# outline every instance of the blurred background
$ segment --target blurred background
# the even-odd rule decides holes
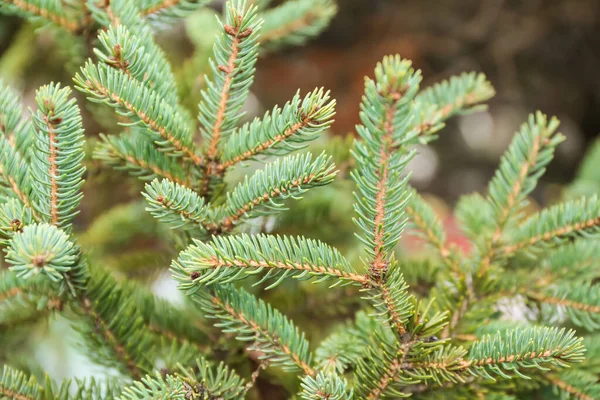
[[[563,132],[567,137],[541,187],[549,189],[572,178],[583,153],[600,131],[600,1],[594,0],[339,0],[338,13],[324,33],[304,46],[288,47],[264,54],[259,61],[251,102],[247,106],[251,117],[288,100],[299,87],[303,92],[320,85],[330,89],[338,104],[333,134],[350,134],[358,120],[358,109],[365,75],[371,74],[374,66],[385,54],[397,53],[412,60],[423,73],[425,86],[459,72],[472,70],[484,72],[496,88],[498,95],[490,102],[489,112],[452,120],[437,142],[431,148],[423,148],[414,163],[413,184],[452,203],[463,193],[483,189],[513,134],[529,113],[538,110],[560,117]],[[36,35],[21,19],[2,16],[0,20],[0,75],[32,97],[32,90],[52,79],[68,82],[78,63],[68,53],[73,50],[63,44],[58,46],[54,35]],[[203,15],[189,18],[187,24],[160,27],[159,40],[171,54],[176,71],[179,65],[186,77],[201,79],[204,66],[192,60],[195,48],[212,45],[214,17]],[[88,126],[87,135],[94,135],[103,130],[102,126]],[[212,7],[217,10],[223,5],[217,0]],[[198,92],[193,84],[188,90]]]
[[[573,180],[584,155],[600,132],[600,0],[337,0],[338,11],[327,30],[303,46],[291,46],[262,52],[250,98],[245,106],[248,120],[290,99],[299,88],[304,93],[320,85],[329,89],[337,102],[336,120],[330,134],[342,138],[353,135],[366,75],[372,75],[375,64],[385,55],[398,53],[422,70],[424,87],[464,71],[484,72],[495,87],[498,94],[490,101],[488,110],[452,119],[431,146],[420,146],[411,166],[413,186],[425,194],[442,216],[448,216],[460,195],[475,191],[484,192],[503,152],[529,113],[539,110],[558,117],[567,140],[558,148],[556,157],[532,197],[539,204],[552,203]],[[143,184],[109,168],[104,169],[89,159],[82,212],[77,219],[79,241],[89,255],[120,274],[152,284],[156,293],[166,297],[177,292],[164,273],[176,252],[144,208],[139,195]],[[0,16],[0,77],[22,93],[24,103],[31,106],[36,88],[52,80],[69,84],[84,59],[91,54],[92,42],[84,44],[59,31],[47,29],[15,17]],[[296,204],[277,221],[258,221],[254,229],[289,234],[302,234],[327,241],[345,251],[359,253],[352,234],[352,185],[343,167],[340,178],[331,189],[319,189],[321,194]],[[216,0],[210,9],[195,13],[183,23],[157,25],[157,40],[171,60],[184,104],[194,116],[204,74],[208,72],[207,60],[218,28],[214,12],[220,12],[223,3]],[[315,297],[315,285],[307,286],[300,292],[291,287],[265,295],[313,337],[323,337],[322,322],[348,318],[355,312],[354,295],[332,297],[329,313],[321,309],[315,314],[315,302],[323,301],[324,292]],[[59,346],[42,331],[38,335],[13,345],[34,347],[44,369],[52,371],[55,377],[97,374],[96,370],[81,369],[83,354]],[[91,150],[95,138],[101,133],[116,133],[120,130],[111,110],[88,103],[76,92],[85,114],[83,118]],[[445,219],[450,240],[462,245],[460,233],[451,219]],[[316,144],[343,153],[351,144],[351,140]],[[49,327],[58,337],[69,331],[63,319]],[[409,238],[403,249],[419,247]],[[600,172],[596,172],[596,189],[600,191]],[[63,361],[67,351],[74,360],[68,364]]]

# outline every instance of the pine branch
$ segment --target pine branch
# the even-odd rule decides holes
[[[71,228],[71,221],[78,212],[77,208],[83,196],[81,190],[85,168],[81,163],[84,157],[83,144],[84,137],[80,113],[74,98],[69,99],[71,91],[68,87],[62,88],[58,85],[52,84],[41,87],[36,93],[36,101],[38,110],[34,117],[34,124],[37,130],[34,143],[36,150],[32,155],[31,172],[33,178],[33,193],[35,197],[34,208],[48,222],[64,230],[69,233]]]
[[[413,153],[405,154],[392,151],[414,137],[409,121],[410,105],[420,83],[420,75],[414,72],[409,61],[403,60],[397,57],[386,57],[375,69],[376,82],[367,78],[361,109],[361,118],[363,125],[356,128],[363,141],[355,146],[354,154],[358,169],[351,174],[358,185],[355,194],[355,208],[358,216],[355,221],[361,232],[360,239],[367,246],[369,269],[369,273],[377,279],[384,274],[388,266],[388,252],[395,246],[405,225],[404,210],[407,199],[406,188],[407,177],[401,177],[401,173]]]
[[[337,12],[337,6],[333,0],[292,0],[284,3],[274,8],[265,11],[263,14],[265,22],[262,31],[261,42],[265,43],[267,48],[272,49],[287,45],[301,45],[310,39],[319,35],[329,24]]]
[[[483,74],[472,72],[452,77],[420,92],[415,99],[412,113],[418,132],[417,140],[426,143],[433,139],[433,134],[442,128],[446,120],[456,115],[464,114],[480,110],[486,106],[478,106],[478,104],[486,101],[495,95],[495,90]]]
[[[244,0],[227,2],[224,20],[222,24],[223,30],[217,39],[214,48],[214,55],[210,62],[213,78],[206,78],[207,89],[202,91],[202,101],[199,106],[198,118],[200,123],[200,131],[208,144],[206,155],[209,160],[216,160],[219,156],[219,144],[225,142],[237,124],[241,115],[239,112],[249,93],[249,88],[253,81],[254,67],[258,52],[258,33],[263,21],[257,17],[257,7],[251,6],[247,8]],[[218,171],[209,171],[209,175]]]
[[[215,325],[225,332],[235,333],[238,340],[252,342],[251,349],[262,352],[260,359],[269,361],[270,365],[281,366],[287,371],[301,371],[308,376],[314,376],[316,372],[310,365],[311,359],[308,343],[305,338],[289,320],[269,305],[240,289],[236,289],[229,286],[212,286],[200,291],[196,287],[188,290],[187,294],[197,301],[206,313],[219,321]]]
[[[496,252],[495,248],[511,218],[517,214],[524,204],[527,196],[535,187],[539,178],[544,172],[546,167],[553,157],[554,149],[565,137],[561,134],[554,134],[559,124],[556,119],[547,120],[546,116],[538,112],[535,116],[530,115],[528,123],[522,125],[521,129],[510,145],[508,150],[501,160],[500,166],[489,185],[489,200],[494,209],[493,235],[486,242],[480,258],[478,269],[479,276],[483,276],[487,270]]]
[[[253,159],[258,156],[275,155],[281,156],[304,147],[304,143],[316,139],[320,133],[329,128],[333,121],[335,100],[330,101],[329,92],[325,92],[322,88],[309,93],[302,99],[298,92],[291,101],[285,104],[283,108],[275,107],[271,112],[267,112],[262,119],[256,119],[251,123],[246,124],[232,134],[225,146],[222,161],[223,167],[228,168],[240,162]]]
[[[508,255],[522,249],[534,250],[543,248],[548,245],[560,244],[567,239],[579,236],[588,238],[596,236],[600,231],[600,199],[595,195],[591,197],[567,202],[553,206],[531,216],[524,221],[510,238],[509,243],[501,248],[501,254]]]
[[[335,176],[334,165],[330,164],[330,159],[323,154],[319,155],[313,162],[310,152],[303,155],[294,155],[285,157],[266,165],[264,169],[258,171],[250,177],[246,176],[243,182],[237,185],[232,192],[227,194],[227,201],[221,209],[223,219],[220,224],[227,230],[231,229],[243,219],[263,215],[271,215],[274,211],[281,210],[284,206],[283,200],[291,197],[297,198],[310,188],[329,184]]]
[[[352,389],[349,389],[348,384],[345,380],[334,374],[324,374],[323,372],[319,372],[315,377],[307,376],[303,378],[301,383],[302,391],[300,394],[300,398],[307,400],[353,400],[353,393]]]
[[[260,284],[270,279],[275,280],[267,288],[273,288],[288,277],[303,279],[317,278],[317,282],[334,279],[333,287],[344,282],[365,285],[369,279],[356,272],[340,253],[323,243],[312,239],[262,235],[249,236],[244,234],[240,236],[222,237],[215,237],[212,243],[204,243],[197,241],[182,252],[172,266],[174,277],[181,282],[181,287],[185,289],[195,285],[207,285],[228,283],[244,278],[248,275],[258,274],[266,270],[266,274],[256,284]],[[194,277],[192,282],[189,282],[190,276]]]
[[[72,33],[78,34],[82,28],[79,23],[65,8],[64,3],[60,0],[5,0],[3,5],[9,12],[26,17],[39,17],[49,22],[59,26]]]
[[[123,72],[104,65],[94,65],[88,61],[81,70],[81,75],[77,73],[74,79],[79,90],[88,94],[91,101],[103,102],[116,108],[118,112],[127,117],[132,117],[138,123],[147,128],[146,133],[155,140],[157,145],[164,151],[173,156],[181,156],[192,161],[196,165],[201,165],[203,161],[202,157],[195,152],[189,121],[155,92]]]
[[[100,160],[107,165],[111,166],[118,170],[123,170],[128,171],[131,175],[136,176],[143,180],[152,180],[158,178],[165,178],[178,184],[185,187],[193,187],[192,183],[186,175],[186,173],[176,159],[167,156],[161,152],[157,152],[153,143],[145,138],[138,135],[127,135],[123,134],[118,136],[110,135],[100,135],[101,140],[96,147],[94,151],[94,158]]]

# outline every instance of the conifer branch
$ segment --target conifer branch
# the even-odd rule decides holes
[[[495,95],[495,90],[483,74],[472,72],[452,77],[423,90],[415,98],[413,112],[414,122],[418,131],[417,138],[423,142],[428,142],[433,134],[443,127],[444,121],[456,115],[463,114],[476,111],[486,106],[477,106]]]
[[[191,12],[208,4],[211,1],[203,0],[145,0],[141,3],[145,3],[140,6],[140,13],[143,17],[169,15],[167,16],[181,17]]]
[[[220,321],[215,325],[225,332],[235,332],[238,340],[253,342],[249,348],[262,352],[261,360],[268,360],[271,366],[281,366],[286,370],[294,371],[301,370],[305,375],[314,376],[316,372],[310,365],[311,359],[308,343],[304,337],[290,321],[275,309],[241,289],[236,289],[230,285],[201,288],[197,286],[189,288],[185,291],[197,301],[206,313]]]
[[[111,328],[103,318],[95,311],[89,298],[83,297],[80,302],[81,308],[94,325],[95,327],[96,333],[102,337],[107,345],[111,347],[118,360],[122,363],[134,379],[139,379],[141,376],[141,372],[138,366],[131,356],[128,353],[125,347],[116,337]]]
[[[544,244],[560,244],[563,240],[576,236],[589,237],[600,233],[600,199],[595,195],[588,198],[566,202],[543,210],[527,218],[518,228],[508,244],[501,248],[500,252],[505,255],[511,254],[521,249],[539,247]]]
[[[4,398],[16,400],[38,400],[43,394],[43,388],[33,376],[27,376],[22,372],[11,368],[5,365],[0,376],[0,395]]]
[[[63,28],[72,33],[78,34],[81,31],[82,27],[76,20],[72,19],[64,12],[63,8],[64,6],[60,0],[55,0],[43,2],[28,0],[3,0],[11,6],[15,8],[18,13],[21,13],[27,16],[40,17]]]
[[[337,173],[334,169],[334,165],[330,163],[330,158],[322,154],[313,160],[310,153],[288,156],[266,165],[264,169],[258,171],[249,178],[247,177],[227,195],[227,201],[220,211],[224,215],[220,224],[225,230],[230,230],[244,218],[250,218],[260,215],[268,215],[274,211],[283,208],[283,200],[291,197],[296,198],[310,188],[326,185],[331,182]]]
[[[262,21],[258,19],[256,7],[252,6],[246,9],[244,1],[235,1],[227,4],[223,29],[214,50],[214,59],[211,63],[214,82],[208,80],[208,89],[202,92],[203,101],[200,105],[199,119],[203,136],[209,141],[206,155],[209,160],[215,160],[218,155],[220,141],[228,137],[239,118],[239,111],[248,94],[249,87],[253,80],[254,65],[257,57],[257,42],[258,34]]]
[[[177,90],[174,76],[169,63],[163,51],[152,40],[152,32],[150,28],[144,25],[132,32],[128,26],[121,25],[117,27],[111,26],[108,30],[100,33],[98,37],[101,47],[93,49],[99,61],[110,67],[120,70],[125,74],[157,93],[157,97],[174,107],[180,115],[185,113],[177,105],[178,101]]]
[[[417,229],[416,231],[438,252],[441,259],[453,272],[458,273],[460,269],[458,261],[454,259],[446,243],[446,236],[443,225],[431,207],[415,190],[411,189],[408,203],[406,207],[406,214],[410,217],[412,222]]]
[[[75,328],[80,331],[85,339],[85,345],[92,349],[90,355],[96,362],[115,367],[135,379],[139,379],[145,371],[151,370],[154,362],[152,358],[155,353],[155,343],[152,339],[152,334],[145,325],[140,310],[134,305],[132,296],[113,279],[108,272],[92,269],[89,281],[74,305],[74,312],[82,318],[74,321]]]
[[[331,125],[334,112],[335,100],[330,101],[329,92],[325,92],[322,88],[309,93],[302,99],[298,92],[291,101],[285,104],[283,108],[275,107],[271,112],[267,112],[262,119],[256,119],[251,123],[246,124],[232,134],[226,144],[223,155],[223,167],[228,168],[240,162],[253,159],[260,155],[284,155],[289,152],[302,148],[304,143],[314,139],[323,131]]]
[[[302,44],[311,38],[316,36],[322,32],[328,25],[337,12],[337,6],[333,0],[292,0],[264,12],[264,17],[265,21],[261,38],[261,42],[265,43],[268,48],[276,48],[287,44],[296,45]]]
[[[120,70],[113,69],[109,67],[91,64],[89,60],[81,70],[82,75],[76,74],[75,81],[79,89],[91,96],[89,100],[104,102],[120,110],[126,116],[134,116],[141,123],[148,128],[147,132],[155,139],[159,139],[156,143],[162,147],[165,151],[174,153],[192,161],[196,165],[203,165],[203,158],[195,152],[192,140],[192,135],[188,124],[184,117],[178,113],[155,92],[136,80],[129,77]]]
[[[600,328],[600,286],[590,283],[580,283],[576,285],[572,284],[559,284],[555,289],[549,289],[543,286],[533,292],[529,291],[525,293],[528,297],[539,302],[556,306],[564,310],[569,318],[575,325],[583,327],[589,331],[593,331]]]
[[[351,174],[357,183],[357,191],[355,195],[355,206],[358,216],[355,222],[363,232],[361,239],[367,246],[369,257],[369,273],[376,278],[384,275],[388,265],[388,252],[396,243],[404,227],[403,215],[407,196],[404,190],[407,179],[399,176],[413,153],[407,155],[394,153],[393,149],[403,145],[415,135],[409,123],[410,104],[418,88],[420,75],[414,72],[409,62],[398,57],[386,57],[375,69],[376,81],[368,79],[365,85],[365,93],[361,107],[361,119],[364,124],[356,128],[364,143],[356,143],[354,154],[359,168]]]
[[[101,135],[101,141],[94,150],[94,158],[102,161],[106,164],[112,166],[116,169],[129,171],[133,175],[145,180],[151,180],[157,178],[165,178],[182,186],[190,188],[194,186],[179,163],[171,157],[164,156],[165,153],[157,152],[152,142],[136,135],[129,135],[111,136]]]
[[[32,186],[30,180],[30,172],[26,161],[22,159],[20,155],[4,136],[0,136],[0,153],[6,156],[0,158],[0,176],[5,184],[10,188],[18,200],[33,213],[36,220],[41,220],[41,216],[37,212],[33,205],[32,194]]]
[[[71,221],[79,212],[77,208],[83,196],[81,190],[85,168],[82,164],[84,155],[83,146],[83,128],[79,110],[74,99],[69,99],[71,91],[68,87],[62,88],[58,85],[50,84],[39,89],[36,94],[36,99],[38,110],[34,117],[34,124],[37,129],[35,141],[36,150],[33,154],[31,169],[35,200],[34,207],[46,221],[69,232],[71,227]]]
[[[545,379],[569,398],[573,398],[577,400],[592,400],[597,399],[600,394],[600,384],[598,384],[595,374],[578,371],[572,370],[574,371],[568,371],[559,375],[554,374],[550,375]]]
[[[346,380],[334,374],[327,374],[320,372],[314,377],[307,375],[302,379],[301,386],[303,390],[300,394],[300,398],[307,400],[350,400],[354,399],[352,389],[348,390],[348,384]]]
[[[240,236],[226,237],[215,237],[212,243],[204,243],[197,241],[180,254],[172,269],[175,278],[182,282],[182,288],[197,284],[207,285],[227,283],[266,271],[265,275],[256,285],[273,278],[275,281],[267,288],[273,288],[287,277],[302,279],[317,277],[318,282],[328,279],[334,279],[333,287],[345,281],[364,285],[368,283],[368,278],[356,272],[341,254],[325,244],[311,239],[261,235],[248,236],[244,234]],[[191,275],[195,277],[192,283],[188,283]]]
[[[212,222],[213,217],[211,211],[207,206],[204,199],[191,189],[165,179],[161,181],[155,179],[150,183],[145,185],[145,193],[142,193],[148,202],[149,206],[147,209],[154,217],[168,224],[171,228],[176,229],[184,227],[188,229],[200,228],[208,232],[213,232],[218,230],[219,226]]]
[[[496,247],[508,222],[521,208],[527,196],[534,188],[538,180],[553,157],[555,147],[564,140],[564,136],[555,132],[559,123],[555,118],[548,121],[546,116],[539,112],[535,115],[530,115],[528,123],[523,124],[520,131],[510,145],[508,150],[501,160],[501,164],[489,186],[489,200],[494,208],[494,230],[491,237],[487,240],[478,267],[478,276],[484,276],[497,250]]]

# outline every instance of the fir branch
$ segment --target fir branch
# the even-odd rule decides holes
[[[83,144],[84,137],[81,117],[74,98],[69,99],[71,91],[68,87],[62,88],[58,85],[51,84],[41,87],[36,93],[36,101],[38,110],[34,117],[34,123],[37,129],[35,141],[36,150],[32,157],[31,172],[33,176],[33,193],[35,197],[34,207],[42,216],[44,220],[68,232],[71,228],[71,221],[78,212],[77,208],[83,196],[80,190],[83,184],[83,174],[86,168],[81,164],[84,157]]]
[[[269,361],[270,365],[277,366],[282,366],[284,370],[292,371],[299,370],[310,376],[314,376],[316,372],[310,365],[311,359],[308,343],[305,338],[291,322],[279,312],[247,292],[229,285],[225,286],[212,286],[200,291],[196,288],[189,289],[187,293],[197,302],[208,315],[219,320],[215,325],[225,332],[235,333],[238,340],[252,342],[251,349],[262,352],[260,359]]]
[[[244,218],[250,218],[261,215],[268,215],[283,208],[283,201],[290,197],[297,198],[310,188],[329,184],[335,176],[334,165],[330,164],[330,159],[323,154],[319,155],[313,162],[311,153],[288,156],[266,165],[264,169],[258,171],[250,177],[246,176],[243,182],[237,185],[232,192],[227,194],[227,201],[221,209],[224,218],[219,224],[229,231]]]
[[[228,168],[240,162],[253,159],[261,155],[284,155],[290,152],[304,147],[304,143],[315,139],[320,133],[328,128],[333,122],[332,118],[334,114],[335,100],[330,101],[329,92],[325,92],[322,88],[309,93],[302,99],[298,92],[291,101],[285,104],[283,108],[275,107],[271,112],[267,112],[262,119],[256,119],[251,123],[246,124],[232,134],[225,146],[222,161],[223,167]]]
[[[578,236],[589,237],[597,235],[600,231],[600,199],[595,195],[588,198],[565,202],[543,210],[527,218],[516,230],[507,244],[500,249],[502,254],[509,255],[521,249],[528,249],[543,248],[544,244],[548,245],[560,244],[566,239]]]
[[[82,28],[78,21],[74,19],[66,12],[63,2],[59,0],[5,0],[6,6],[8,10],[27,17],[40,17],[45,20],[59,26],[72,33],[78,34]]]
[[[388,253],[398,240],[404,226],[404,208],[407,198],[405,188],[407,177],[400,176],[411,155],[393,153],[393,149],[403,145],[414,136],[409,120],[410,104],[418,88],[420,75],[414,72],[409,61],[402,60],[397,56],[385,58],[375,69],[376,81],[367,78],[361,109],[361,118],[363,125],[357,127],[357,131],[364,141],[356,144],[354,154],[358,168],[351,174],[358,185],[355,194],[355,208],[358,216],[355,221],[362,232],[360,238],[367,246],[369,269],[371,275],[377,278],[384,274],[388,266]]]
[[[324,374],[323,372],[319,372],[315,377],[307,376],[304,377],[301,382],[302,391],[300,394],[300,398],[307,400],[353,400],[353,391],[349,388],[346,380],[334,374]]]
[[[308,40],[319,35],[328,25],[337,12],[337,6],[333,0],[292,0],[284,3],[274,8],[266,10],[263,15],[265,21],[261,38],[261,42],[265,43],[268,49],[277,48],[286,45],[300,45],[304,43]]]
[[[199,106],[200,131],[208,144],[206,156],[209,160],[217,160],[219,153],[219,144],[228,138],[240,117],[239,112],[248,95],[249,88],[253,80],[254,67],[258,52],[258,33],[263,21],[257,17],[257,7],[251,6],[247,8],[244,0],[237,0],[227,3],[221,32],[214,47],[214,55],[210,62],[213,80],[206,78],[207,89],[202,91],[202,101]]]
[[[77,73],[74,79],[79,89],[88,94],[91,101],[103,102],[114,107],[124,116],[133,117],[141,124],[147,128],[146,132],[151,136],[162,149],[170,155],[181,156],[192,161],[196,165],[202,165],[204,159],[195,152],[189,121],[155,92],[123,72],[104,65],[95,65],[88,61],[81,70],[81,75]]]
[[[178,184],[185,187],[193,187],[192,183],[186,175],[186,173],[177,161],[161,152],[157,152],[153,143],[138,135],[121,135],[117,136],[111,135],[108,136],[100,134],[101,140],[96,147],[94,151],[94,158],[100,160],[106,164],[113,167],[118,170],[124,170],[129,171],[131,175],[136,176],[143,180],[152,180],[158,178],[165,178]]]
[[[174,277],[181,282],[182,288],[186,289],[191,285],[207,285],[229,283],[267,270],[267,273],[255,284],[257,285],[270,279],[275,280],[267,288],[273,288],[287,277],[293,277],[299,279],[309,279],[316,276],[318,282],[328,279],[334,279],[333,287],[345,281],[364,285],[369,281],[365,276],[357,273],[340,253],[323,243],[312,239],[262,235],[249,236],[244,234],[240,236],[226,237],[215,237],[212,243],[204,243],[197,241],[182,252],[172,266]],[[190,284],[189,277],[193,275],[195,277]]]

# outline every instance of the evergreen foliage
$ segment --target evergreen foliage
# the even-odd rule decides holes
[[[336,102],[320,87],[242,125],[243,105],[248,97],[262,43],[271,49],[286,44],[298,44],[322,31],[336,11],[331,0],[293,0],[271,8],[270,1],[231,0],[225,4],[195,122],[178,96],[172,66],[151,37],[156,21],[171,21],[206,5],[205,1],[119,0],[101,3],[40,0],[2,0],[2,11],[43,20],[75,35],[98,29],[94,58],[88,59],[74,78],[75,87],[93,103],[108,105],[117,115],[123,132],[101,136],[93,152],[94,161],[144,180],[145,211],[167,229],[155,228],[148,219],[128,235],[120,230],[142,210],[138,203],[109,211],[83,234],[73,221],[79,211],[87,164],[80,110],[69,88],[53,83],[39,89],[31,119],[25,119],[16,95],[6,85],[0,86],[0,233],[8,267],[0,276],[0,334],[19,336],[19,329],[58,313],[69,322],[88,358],[118,375],[104,382],[68,381],[58,384],[29,367],[25,373],[5,366],[0,379],[0,397],[23,399],[119,398],[124,399],[238,399],[250,397],[262,370],[292,396],[303,399],[460,398],[531,398],[553,392],[559,398],[592,399],[598,397],[600,298],[594,266],[599,260],[600,207],[596,195],[569,200],[525,216],[525,205],[562,139],[557,120],[536,112],[520,129],[503,157],[486,195],[472,194],[460,200],[455,213],[471,245],[471,252],[450,246],[442,222],[425,199],[409,186],[408,164],[415,153],[413,145],[432,141],[449,117],[479,110],[495,91],[482,74],[467,73],[420,91],[421,73],[399,55],[385,57],[365,83],[355,144],[334,151],[339,168],[326,153],[303,151],[332,124]],[[356,231],[361,257],[348,255],[325,242],[302,236],[271,234],[262,222],[276,218],[304,195],[309,205],[313,192],[331,196],[334,181],[352,178]],[[98,250],[141,234],[159,235],[179,251],[169,269],[185,300],[177,305],[156,297],[148,288],[106,268]],[[270,304],[282,291],[290,304],[305,281],[328,284],[316,292],[316,313],[326,313],[344,298],[355,299],[350,319],[328,331],[304,333],[301,324]],[[401,257],[397,244],[409,226],[432,250],[425,261]],[[221,360],[241,366],[240,358],[251,361],[253,372],[243,368],[236,372]]]

